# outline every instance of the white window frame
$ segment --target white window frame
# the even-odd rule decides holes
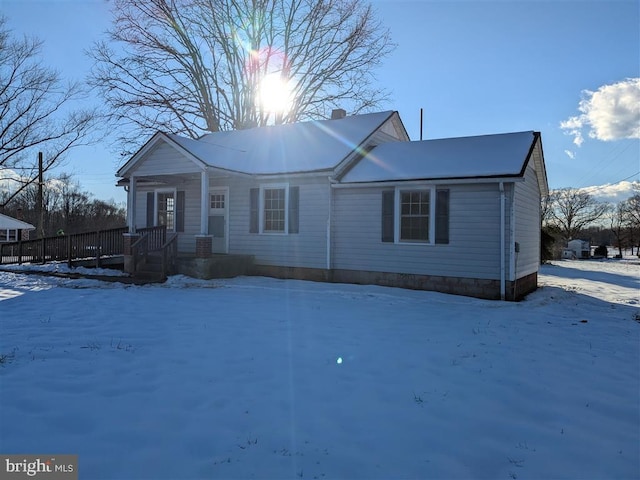
[[[210,187],[208,194],[208,212],[209,216],[219,214],[223,214],[225,218],[225,253],[229,252],[229,207],[229,186],[219,186],[217,187]],[[211,208],[211,195],[217,192],[224,192],[224,199],[225,203],[224,208],[218,209]]]
[[[269,235],[288,235],[289,229],[289,183],[275,183],[273,184],[261,184],[260,186],[258,203],[259,215],[259,230],[260,234]],[[280,189],[284,189],[285,196],[284,215],[284,231],[265,231],[264,226],[265,222],[264,213],[265,202],[264,201],[265,190],[278,190]]]
[[[424,185],[411,187],[405,186],[399,186],[395,187],[394,204],[394,243],[405,245],[435,245],[435,237],[436,189],[434,185]],[[429,237],[427,241],[407,240],[401,240],[400,236],[401,230],[401,192],[419,192],[429,192]]]
[[[154,226],[159,226],[158,221],[158,194],[163,193],[172,193],[174,201],[174,214],[173,229],[166,228],[168,232],[176,232],[177,214],[177,188],[162,188],[160,189],[154,189]]]

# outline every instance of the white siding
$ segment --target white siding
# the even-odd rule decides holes
[[[201,168],[193,161],[186,157],[172,146],[162,142],[151,150],[142,161],[137,164],[132,174],[138,176],[150,176],[176,174],[193,173],[200,172]]]
[[[136,190],[137,196],[136,194],[135,211],[135,224],[136,228],[143,228],[147,227],[146,222],[147,198],[147,192],[152,191],[154,189],[146,188],[142,188],[138,187]]]
[[[211,185],[230,186],[229,253],[254,255],[256,264],[260,265],[317,268],[326,268],[326,231],[329,212],[329,185],[327,177],[279,177],[271,180],[257,181],[237,177],[213,181]],[[250,189],[269,184],[289,183],[289,187],[299,186],[299,234],[263,234],[249,233]]]
[[[449,244],[421,245],[385,243],[381,241],[381,205],[383,188],[341,188],[334,191],[332,267],[338,269],[358,270],[490,279],[500,279],[500,230],[499,221],[500,193],[497,184],[472,184],[468,185],[450,185],[450,233]]]
[[[200,178],[184,182],[182,182],[178,185],[169,185],[161,187],[164,188],[176,188],[176,191],[185,190],[185,207],[184,232],[178,233],[178,250],[181,252],[195,252],[195,235],[200,234]],[[137,190],[136,210],[135,214],[136,224],[136,228],[142,228],[147,227],[146,223],[147,215],[147,192],[154,192],[154,188],[147,187],[139,188]]]
[[[532,159],[527,167],[524,178],[524,182],[515,183],[515,198],[514,202],[515,214],[515,241],[520,245],[520,251],[515,254],[516,265],[515,274],[516,279],[538,271],[540,260],[540,191],[537,177]],[[537,150],[534,154],[538,154]]]

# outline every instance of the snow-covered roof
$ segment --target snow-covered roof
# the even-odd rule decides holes
[[[191,139],[176,135],[166,135],[171,141],[208,166],[249,174],[269,174],[307,172],[333,169],[350,155],[393,115],[393,110],[382,112],[349,116],[340,119],[304,122],[206,134],[199,139]],[[117,172],[119,176],[125,176],[127,172],[143,155],[139,152]]]
[[[28,223],[0,213],[0,230],[35,230],[34,226]]]
[[[342,177],[341,183],[352,183],[434,179],[452,179],[506,177],[523,175],[528,160],[539,135],[532,131],[523,132],[408,142],[394,142],[378,145]]]

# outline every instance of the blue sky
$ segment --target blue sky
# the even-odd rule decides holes
[[[571,0],[478,0],[472,1],[372,0],[383,24],[390,29],[397,48],[376,73],[379,83],[390,91],[390,101],[382,108],[398,110],[412,139],[419,139],[419,111],[424,108],[424,139],[530,130],[541,131],[550,188],[585,187],[640,180],[639,104],[640,96],[637,80],[640,76],[640,1],[603,0],[595,1]],[[103,0],[0,0],[0,12],[8,17],[10,27],[17,33],[35,34],[44,41],[45,61],[68,78],[80,80],[88,73],[90,63],[83,53],[110,25],[107,1]],[[83,187],[100,198],[124,201],[124,192],[114,187],[114,173],[122,160],[105,145],[79,149],[70,155],[62,170],[75,174]],[[599,192],[615,193],[616,186]],[[612,112],[611,105],[621,107]]]

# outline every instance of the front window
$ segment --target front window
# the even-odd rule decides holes
[[[419,191],[400,191],[400,241],[410,241],[429,242],[429,223],[430,201],[430,192],[426,190]]]
[[[166,225],[167,230],[175,230],[175,200],[173,192],[157,192],[157,226]]]
[[[285,188],[266,188],[263,190],[264,194],[264,232],[285,232],[285,214],[286,210],[285,205]]]

